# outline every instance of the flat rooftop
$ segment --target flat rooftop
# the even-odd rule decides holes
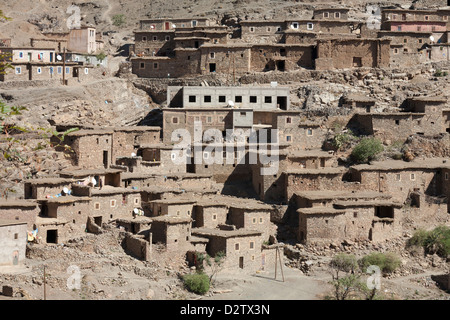
[[[255,236],[259,236],[263,233],[259,231],[258,231],[238,229],[234,230],[224,230],[205,228],[193,228],[191,232],[193,235],[202,237],[207,237],[211,236],[214,237],[229,238],[242,237]]]
[[[328,190],[322,190],[318,191],[309,191],[299,192],[295,193],[296,196],[306,198],[312,200],[323,200],[344,199],[390,199],[391,195],[379,192],[364,191],[364,192],[339,191]]]
[[[416,159],[412,161],[408,162],[400,160],[389,160],[374,162],[370,164],[365,164],[357,165],[350,167],[358,171],[384,171],[407,170],[435,169],[450,169],[450,159],[446,158],[426,158],[424,159]]]

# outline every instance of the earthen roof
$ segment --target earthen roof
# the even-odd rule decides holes
[[[310,191],[296,192],[295,194],[299,197],[303,197],[312,200],[321,200],[342,199],[380,199],[378,198],[390,199],[391,195],[379,192],[365,191],[359,192],[345,191],[323,190],[318,191]]]
[[[24,221],[8,220],[4,219],[0,219],[0,227],[15,225],[21,225],[26,224],[28,223]]]
[[[370,164],[364,164],[352,166],[351,168],[358,171],[384,171],[407,170],[440,169],[446,168],[446,169],[450,168],[450,162],[448,158],[428,158],[424,159],[416,159],[412,161],[408,162],[400,160],[389,160],[373,162]]]
[[[162,216],[154,217],[150,218],[152,219],[152,222],[162,222],[168,224],[184,224],[189,223],[192,221],[191,217],[186,217],[172,216],[164,215]]]
[[[240,229],[232,230],[224,230],[205,228],[193,228],[191,232],[193,235],[200,236],[208,237],[209,236],[225,238],[245,237],[248,236],[258,236],[262,234],[262,232],[258,231]]]
[[[120,173],[126,171],[123,169],[117,169],[109,168],[107,169],[74,169],[64,170],[59,172],[60,175],[76,177],[82,177],[95,175],[114,174]]]
[[[63,196],[56,198],[52,198],[41,200],[39,201],[42,202],[54,203],[63,204],[72,203],[80,201],[81,202],[89,201],[92,199],[88,197],[87,197],[65,196]]]
[[[381,206],[392,207],[401,208],[402,204],[398,202],[386,200],[373,200],[369,201],[366,200],[362,201],[340,201],[333,204],[335,208],[339,209],[343,208],[356,207],[374,207]]]
[[[120,187],[114,187],[110,186],[106,185],[108,186],[103,186],[102,189],[96,188],[91,188],[91,195],[93,196],[97,196],[113,194],[120,194],[133,193],[137,193],[141,192],[137,189],[124,188]]]
[[[344,214],[346,210],[339,210],[332,207],[316,207],[312,208],[301,208],[297,210],[297,213],[307,215],[333,215]]]
[[[38,179],[33,179],[25,180],[24,183],[26,183],[34,185],[55,185],[70,184],[74,181],[72,179],[68,178],[40,178]]]
[[[1,207],[5,208],[14,207],[20,207],[22,208],[27,207],[34,208],[38,205],[37,204],[34,200],[22,200],[18,199],[20,200],[9,200],[3,201],[5,200],[0,201],[0,209]]]
[[[331,158],[334,156],[333,155],[326,151],[320,150],[298,150],[296,151],[292,151],[288,153],[288,158]]]
[[[285,171],[286,174],[291,175],[333,175],[340,174],[346,171],[346,169],[344,168],[333,168],[329,167],[331,168],[311,169],[289,169]]]

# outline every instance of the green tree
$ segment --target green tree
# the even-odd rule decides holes
[[[184,275],[182,279],[185,285],[188,290],[197,294],[203,295],[209,291],[210,287],[210,281],[208,275],[202,272],[196,272],[198,273]]]
[[[361,258],[358,262],[362,270],[366,270],[370,265],[377,265],[384,274],[391,273],[401,266],[401,261],[399,257],[395,254],[390,252],[384,253],[375,252]]]
[[[226,257],[225,252],[221,251],[220,251],[213,257],[212,257],[206,253],[196,253],[196,257],[198,265],[198,269],[202,272],[204,272],[207,266],[210,271],[209,280],[212,285],[217,274],[223,269],[223,264]]]
[[[368,137],[362,139],[359,144],[355,146],[355,147],[352,151],[350,156],[352,160],[358,163],[365,163],[374,159],[376,155],[378,155],[384,149],[380,140],[372,137]]]

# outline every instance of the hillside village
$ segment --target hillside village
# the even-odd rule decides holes
[[[351,6],[315,5],[309,16],[268,19],[242,19],[231,26],[211,17],[188,15],[182,18],[160,17],[140,20],[129,44],[116,70],[111,69],[117,59],[104,53],[108,46],[107,35],[88,22],[68,31],[45,31],[29,40],[29,45],[16,45],[14,39],[0,39],[0,52],[11,66],[0,78],[0,94],[5,104],[26,102],[28,110],[3,122],[10,127],[27,123],[52,128],[47,146],[30,151],[24,142],[37,145],[43,138],[34,133],[15,130],[2,135],[1,149],[11,151],[9,137],[16,137],[20,156],[1,159],[4,164],[0,203],[0,267],[7,269],[0,277],[4,297],[42,299],[42,266],[51,272],[47,280],[55,295],[68,299],[188,299],[196,297],[184,288],[179,278],[202,268],[199,255],[224,256],[221,274],[248,278],[256,274],[276,278],[291,269],[323,283],[314,298],[324,298],[329,278],[326,271],[331,258],[340,253],[395,252],[401,259],[400,269],[382,279],[395,299],[449,299],[450,273],[447,256],[407,250],[406,244],[416,231],[450,225],[450,108],[449,103],[450,7],[371,7],[364,17],[356,18]],[[83,289],[78,292],[65,288],[66,269],[74,264],[90,275],[83,277]],[[46,88],[64,97],[49,108],[32,100]],[[79,90],[86,92],[91,85],[96,109],[71,97]],[[378,152],[358,159],[357,147],[366,142],[378,143]],[[114,85],[111,95],[123,95],[123,104],[117,103],[101,92],[101,86]],[[127,273],[140,278],[136,284],[122,276]],[[209,298],[229,298],[219,290]],[[230,292],[226,279],[217,282]]]

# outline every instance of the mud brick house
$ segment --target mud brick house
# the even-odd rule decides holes
[[[8,220],[0,219],[0,243],[2,244],[0,247],[0,266],[13,266],[22,264],[26,257],[27,231],[27,226],[26,222],[21,222],[13,220]]]
[[[313,57],[314,53],[314,48],[311,44],[295,43],[288,43],[290,44],[282,43],[278,43],[274,44],[269,44],[253,45],[251,49],[251,71],[262,72],[274,70],[282,71],[280,72],[298,70],[304,68],[309,69],[313,69],[314,65],[314,61]]]
[[[240,22],[241,39],[247,42],[258,43],[276,43],[281,42],[285,28],[286,24],[285,20],[244,20]]]
[[[341,101],[341,106],[344,108],[348,108],[352,109],[353,112],[357,113],[361,113],[365,112],[368,113],[373,112],[376,105],[376,100],[367,96],[360,95],[356,94],[349,94],[342,97],[340,103]]]
[[[394,9],[382,9],[381,14],[382,21],[381,26],[381,30],[400,31],[430,31],[434,33],[444,33],[447,29],[447,25],[450,14],[450,10],[446,9],[432,10],[416,10]]]
[[[195,203],[194,207],[193,216],[193,227],[200,228],[209,228],[214,229],[223,224],[227,223],[227,216],[229,211],[229,207],[225,202],[212,200],[200,200]]]
[[[121,175],[123,171],[122,169],[116,169],[110,168],[108,169],[70,169],[61,171],[59,174],[61,178],[70,179],[78,185],[85,186],[90,186],[97,187],[106,186],[121,187]]]
[[[185,216],[184,217],[178,216],[169,216],[165,216],[153,217],[152,220],[150,231],[152,238],[152,243],[163,243],[169,251],[184,248],[190,247],[191,229],[191,225],[192,221],[191,217]]]
[[[390,39],[364,38],[359,38],[357,39],[341,39],[319,40],[317,42],[317,57],[315,60],[315,69],[319,70],[340,69],[360,67],[379,68],[388,68],[390,61]]]
[[[73,182],[74,182],[72,178],[65,178],[60,177],[56,178],[50,178],[30,179],[24,181],[24,195],[25,199],[43,199],[51,197],[55,197],[62,192],[64,188],[70,189]]]
[[[304,191],[331,190],[340,190],[351,187],[351,186],[343,184],[342,180],[346,170],[343,168],[339,167],[337,168],[304,169],[289,169],[284,172],[285,176],[285,186],[283,194],[286,201],[289,201],[295,193]]]
[[[350,240],[370,240],[374,242],[384,240],[398,234],[399,228],[393,221],[397,221],[396,212],[402,208],[401,204],[387,200],[369,201],[361,201],[343,201],[337,202],[332,206],[326,206],[303,208],[297,210],[299,218],[298,240],[302,242],[318,242]]]
[[[39,215],[40,209],[37,202],[33,200],[7,200],[5,201],[0,201],[0,220],[7,221],[12,221],[16,223],[25,223],[28,230],[32,230],[34,224],[37,216]]]
[[[375,162],[370,165],[363,164],[354,166],[350,168],[351,180],[355,182],[359,182],[364,189],[374,191],[387,193],[391,195],[393,199],[403,203],[408,199],[411,193],[418,193],[412,200],[419,203],[429,197],[440,197],[446,191],[442,187],[445,174],[443,178],[442,171],[448,167],[448,162],[444,159],[434,158],[432,159],[416,160],[409,162],[394,160],[388,160],[381,162]]]
[[[165,30],[175,30],[176,28],[180,28],[203,27],[208,26],[212,23],[207,18],[197,17],[193,17],[191,18],[164,18],[141,20],[140,23],[140,30],[158,31]]]
[[[169,216],[187,218],[191,218],[193,213],[194,205],[196,201],[187,199],[162,199],[158,200],[149,201],[148,204],[150,211],[147,215],[151,217],[164,216]]]
[[[294,195],[295,204],[296,208],[303,208],[326,207],[333,207],[333,204],[340,201],[355,201],[353,202],[362,201],[370,201],[389,200],[393,197],[387,193],[368,191],[349,191],[322,190],[318,191],[307,191],[299,192]]]
[[[445,132],[444,110],[448,100],[444,97],[413,97],[405,100],[403,104],[403,112],[357,113],[350,121],[348,125],[363,134],[374,135],[384,140],[402,140],[413,134],[421,134],[431,136]]]
[[[242,270],[250,272],[254,272],[260,269],[262,264],[261,248],[262,244],[261,236],[261,232],[257,231],[250,231],[241,229],[235,230],[225,230],[202,228],[192,228],[192,235],[198,237],[206,238],[209,240],[206,246],[206,252],[213,257],[217,255],[220,252],[225,253],[224,268]]]
[[[85,233],[86,229],[87,220],[90,215],[90,197],[84,197],[64,196],[56,198],[43,200],[39,201],[41,208],[39,216],[36,220],[35,226],[38,231],[37,236],[43,243],[61,243],[73,237],[81,236]]]
[[[255,230],[261,232],[262,241],[268,240],[269,236],[275,233],[276,227],[271,221],[271,213],[273,209],[272,206],[261,203],[244,203],[240,204],[231,204],[228,216],[227,223],[232,225],[236,227],[236,229],[251,230]]]

